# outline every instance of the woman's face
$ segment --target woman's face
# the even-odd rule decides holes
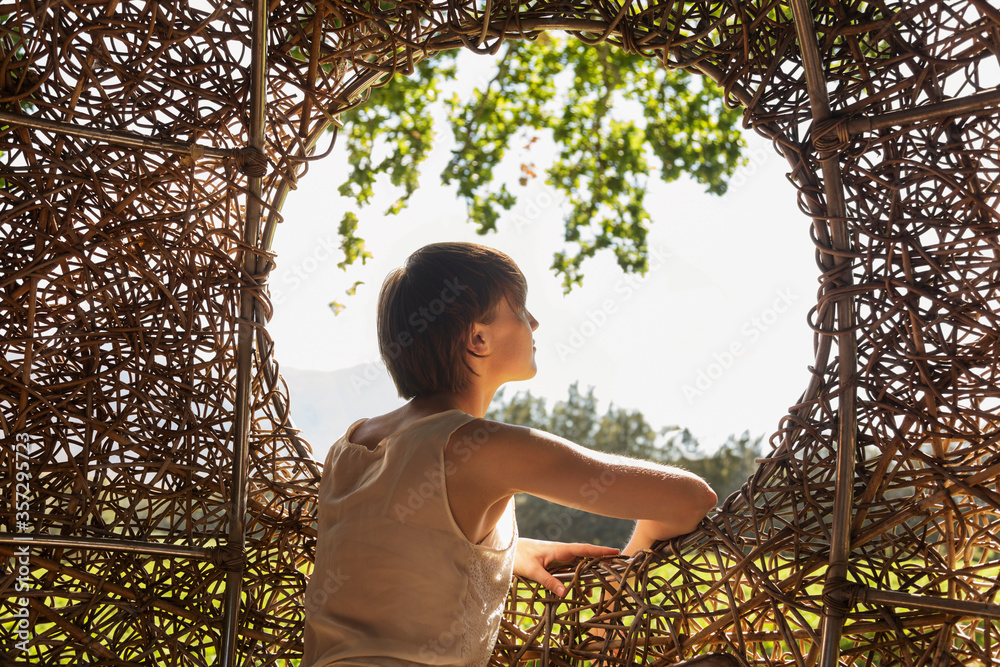
[[[508,298],[499,303],[497,316],[489,326],[493,340],[492,361],[500,382],[531,379],[537,372],[533,334],[539,323],[524,306],[512,306]]]

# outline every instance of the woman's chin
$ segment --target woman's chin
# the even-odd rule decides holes
[[[524,373],[514,377],[510,381],[526,381],[534,378],[537,374],[537,368],[532,365],[532,368]]]

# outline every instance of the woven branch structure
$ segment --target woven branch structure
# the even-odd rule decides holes
[[[21,1],[0,3],[0,332],[0,420],[5,441],[0,454],[0,661],[25,664],[283,665],[300,655],[304,584],[311,567],[318,467],[294,429],[267,331],[270,248],[284,198],[335,136],[327,127],[385,77],[447,48],[494,52],[502,42],[560,29],[591,43],[606,41],[712,78],[787,160],[803,214],[810,217],[821,279],[812,319],[816,356],[810,383],[773,434],[773,451],[746,485],[695,533],[634,560],[583,561],[562,573],[573,593],[559,601],[525,580],[513,585],[494,664],[667,664],[706,651],[723,650],[752,665],[1000,665],[1000,489],[1000,214],[1000,11],[993,0],[738,0],[406,1]]]

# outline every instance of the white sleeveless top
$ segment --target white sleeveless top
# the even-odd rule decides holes
[[[472,544],[456,524],[448,504],[444,450],[453,432],[475,418],[456,409],[420,418],[379,443],[373,450],[350,442],[351,433],[363,420],[355,423],[329,450],[318,495],[318,529],[315,568],[305,592],[305,649],[301,667],[363,665],[368,666],[437,665],[479,667],[487,665],[496,641],[501,615],[511,579],[517,535],[513,498],[492,532],[478,544]]]

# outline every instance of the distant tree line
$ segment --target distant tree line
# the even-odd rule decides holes
[[[532,396],[530,392],[519,393],[508,399],[498,394],[496,406],[487,414],[488,418],[548,431],[591,449],[678,466],[701,476],[709,482],[722,500],[741,487],[756,468],[755,460],[761,456],[761,436],[752,439],[747,431],[739,436],[732,435],[711,454],[706,453],[687,429],[668,427],[658,431],[649,424],[641,412],[627,410],[611,405],[603,415],[599,415],[593,387],[583,394],[574,383],[569,389],[567,399],[547,408],[545,399]],[[632,531],[633,521],[605,517],[562,506],[521,493],[515,499],[520,536],[571,542],[583,542],[622,547]]]

